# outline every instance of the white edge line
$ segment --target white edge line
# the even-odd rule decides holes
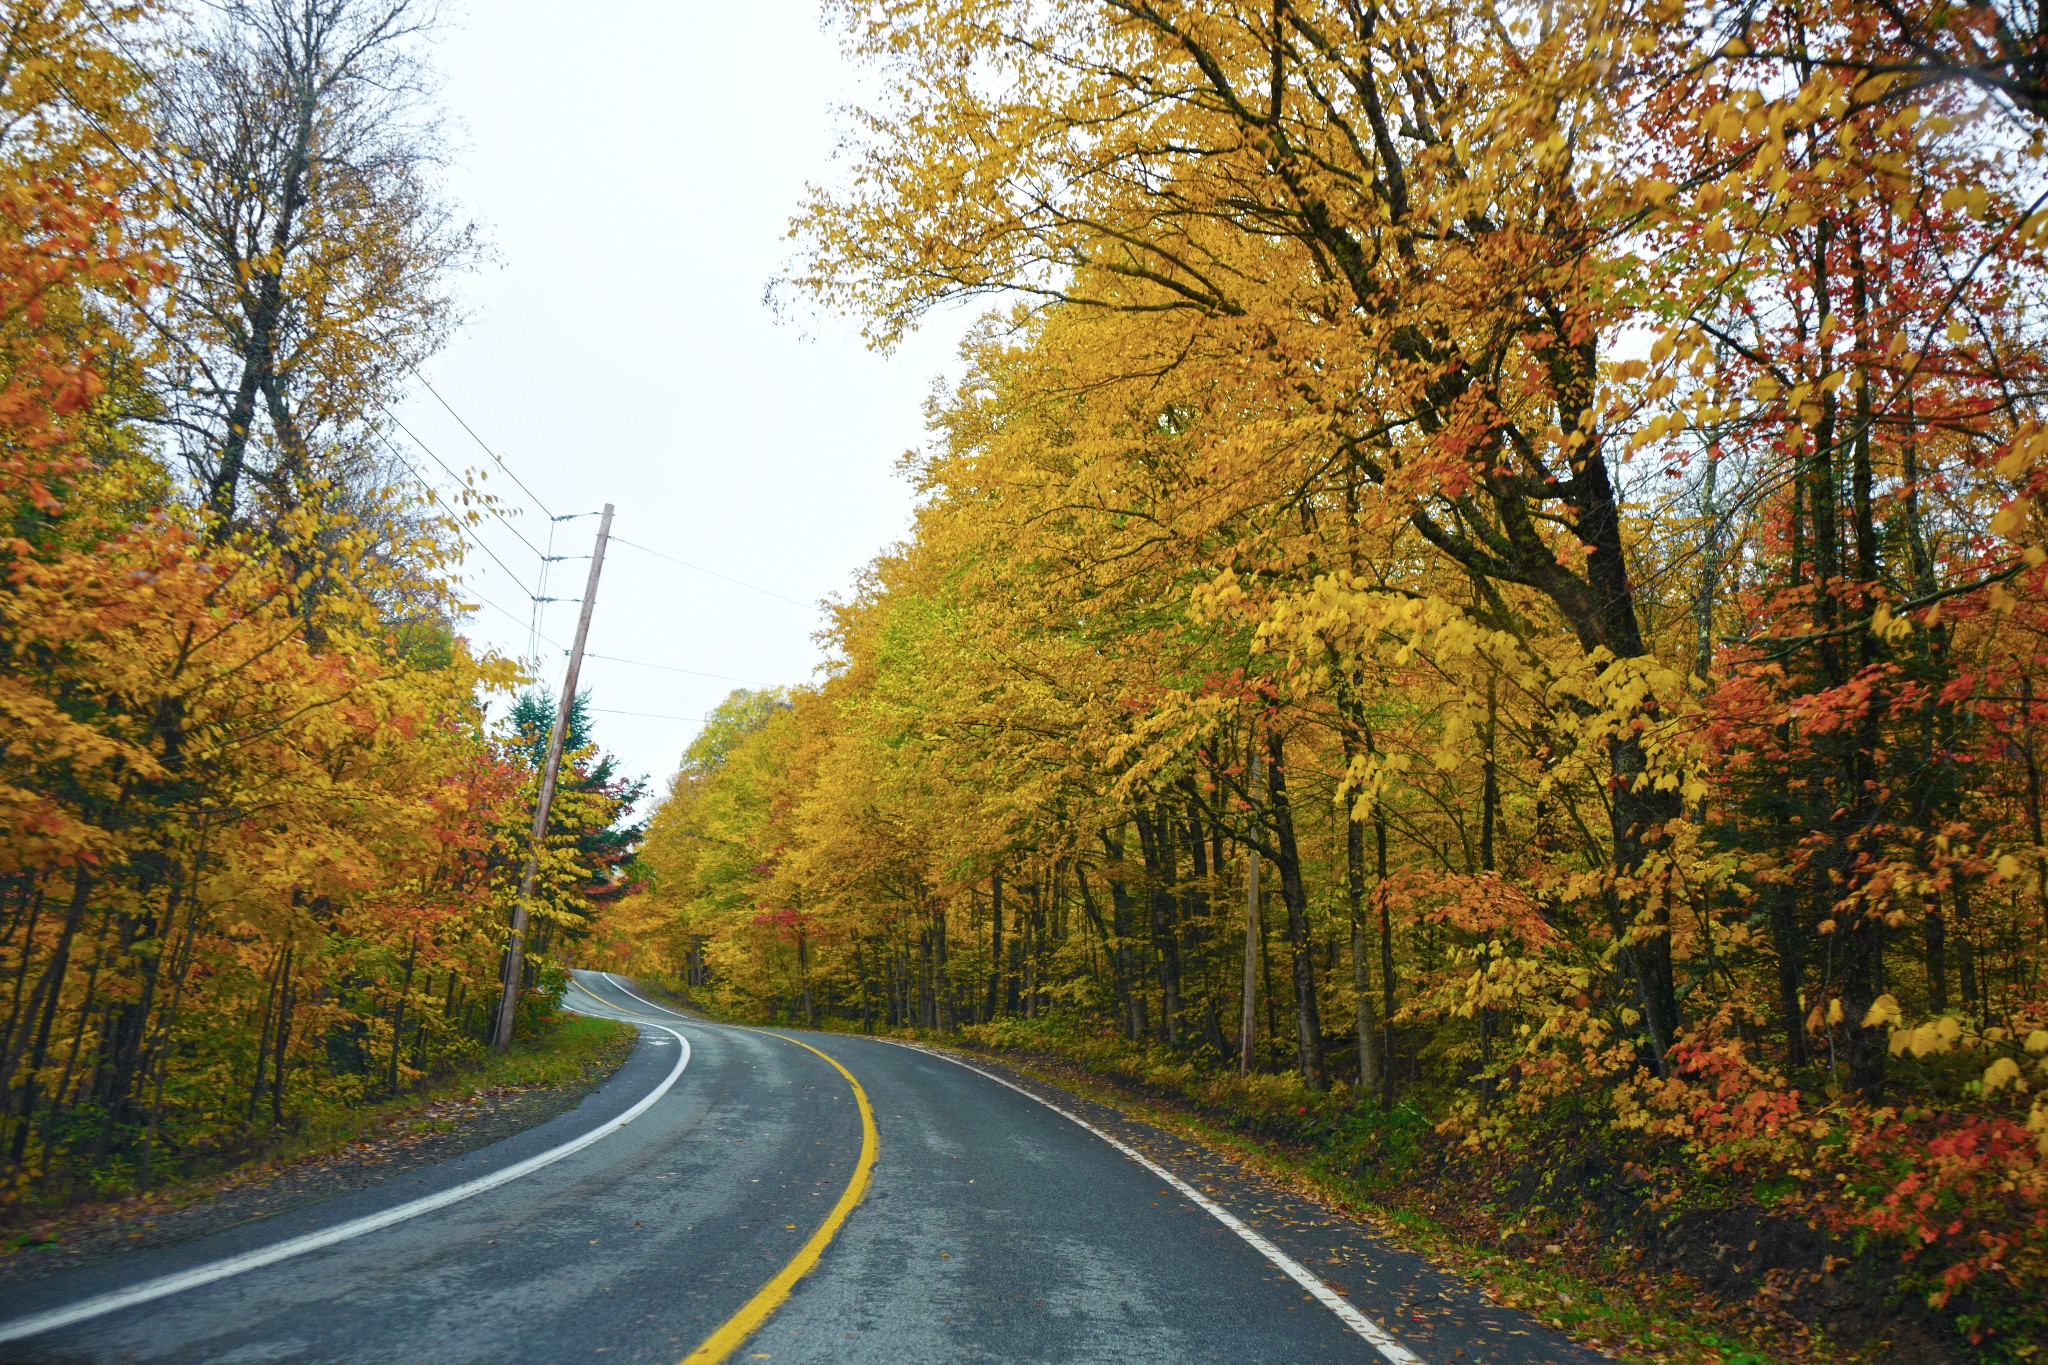
[[[1372,1319],[1357,1309],[1315,1274],[1228,1211],[1150,1158],[1075,1114],[1025,1088],[941,1050],[891,1039],[876,1039],[943,1059],[1023,1095],[1084,1129],[1157,1176],[1231,1230],[1338,1316],[1351,1330],[1374,1346],[1390,1365],[1424,1365],[1423,1361]]]
[[[1390,1365],[1425,1365],[1417,1355],[1309,1270],[1236,1216],[1145,1155],[1068,1110],[1023,1087],[939,1049],[892,1039],[876,1039],[945,1060],[1019,1093],[1087,1131],[1160,1178],[1227,1227],[1338,1316],[1351,1330],[1371,1344]],[[649,1000],[607,971],[604,979],[625,994],[673,1017],[684,1017]]]
[[[622,981],[614,973],[602,972],[605,979],[629,996],[673,1018],[688,1019],[686,1015],[652,1001]]]
[[[441,1209],[515,1180],[569,1156],[625,1127],[655,1104],[671,1089],[692,1059],[688,1038],[663,1024],[650,1022],[649,1026],[670,1034],[680,1043],[680,1058],[665,1080],[619,1116],[567,1142],[499,1170],[429,1196],[265,1247],[57,1308],[0,1323],[0,1344],[44,1333],[293,1258]]]

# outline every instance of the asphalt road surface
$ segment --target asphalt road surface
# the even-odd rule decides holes
[[[387,1182],[188,1242],[133,1254],[0,1290],[0,1362],[492,1362],[889,1362],[1426,1362],[1445,1365],[1577,1365],[1603,1359],[1358,1227],[1253,1179],[1177,1139],[1079,1099],[877,1039],[715,1025],[661,1008],[605,974],[577,973],[566,1005],[639,1024],[642,1041],[618,1073],[574,1111],[498,1144]],[[862,1098],[872,1106],[873,1135],[864,1137]]]

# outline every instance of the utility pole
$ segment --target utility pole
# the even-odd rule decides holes
[[[1240,1076],[1249,1074],[1255,1042],[1255,1003],[1256,973],[1260,940],[1260,858],[1255,846],[1247,844],[1246,927],[1240,1044]],[[1260,775],[1260,761],[1254,747],[1250,761],[1248,788],[1253,837],[1257,837],[1258,787]]]
[[[501,1000],[496,1023],[495,1048],[502,1052],[510,1048],[519,991],[523,981],[525,937],[530,918],[530,905],[560,765],[614,509],[610,503],[604,505],[565,678],[545,758],[528,851],[514,909]]]

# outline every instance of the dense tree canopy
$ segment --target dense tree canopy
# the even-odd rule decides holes
[[[1250,1065],[1418,1105],[1471,1145],[1525,1151],[1597,1111],[1614,1150],[1693,1187],[1739,1175],[1793,1208],[1905,1256],[1923,1293],[1990,1340],[2048,1271],[2048,988],[2039,968],[2048,912],[2039,751],[2047,558],[2040,515],[2043,246],[2048,246],[2033,30],[1997,8],[1794,3],[1729,11],[1652,1],[1567,7],[853,0],[835,9],[849,51],[884,75],[844,167],[805,207],[794,279],[889,342],[946,299],[996,300],[910,469],[922,499],[915,529],[836,614],[834,676],[775,702],[740,693],[653,821],[642,939],[736,1010],[945,1029],[1019,1017],[1110,1027],[1218,1069],[1237,1062],[1240,1010],[1257,1015]],[[1264,871],[1258,913],[1244,914],[1249,860]]]
[[[203,7],[193,27],[167,8],[81,0],[0,2],[0,816],[0,1180],[13,1200],[107,1192],[245,1151],[299,1120],[309,1103],[385,1097],[477,1051],[489,1023],[535,780],[526,737],[487,723],[486,700],[517,680],[511,664],[468,648],[451,579],[462,514],[395,486],[364,453],[395,380],[437,342],[445,319],[438,282],[460,247],[420,179],[425,152],[393,110],[415,95],[417,6],[361,0],[291,0]],[[573,933],[609,894],[636,832],[618,821],[639,790],[579,740],[575,777],[548,833],[548,921]]]

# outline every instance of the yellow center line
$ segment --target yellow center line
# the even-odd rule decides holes
[[[829,1063],[848,1081],[858,1106],[862,1124],[862,1146],[853,1177],[826,1218],[795,1255],[766,1285],[682,1361],[680,1365],[716,1365],[734,1352],[788,1299],[797,1281],[815,1267],[829,1243],[865,1194],[879,1147],[878,1132],[869,1100],[857,1079],[835,1058],[800,1040],[773,1033],[769,1035],[811,1051]]]

